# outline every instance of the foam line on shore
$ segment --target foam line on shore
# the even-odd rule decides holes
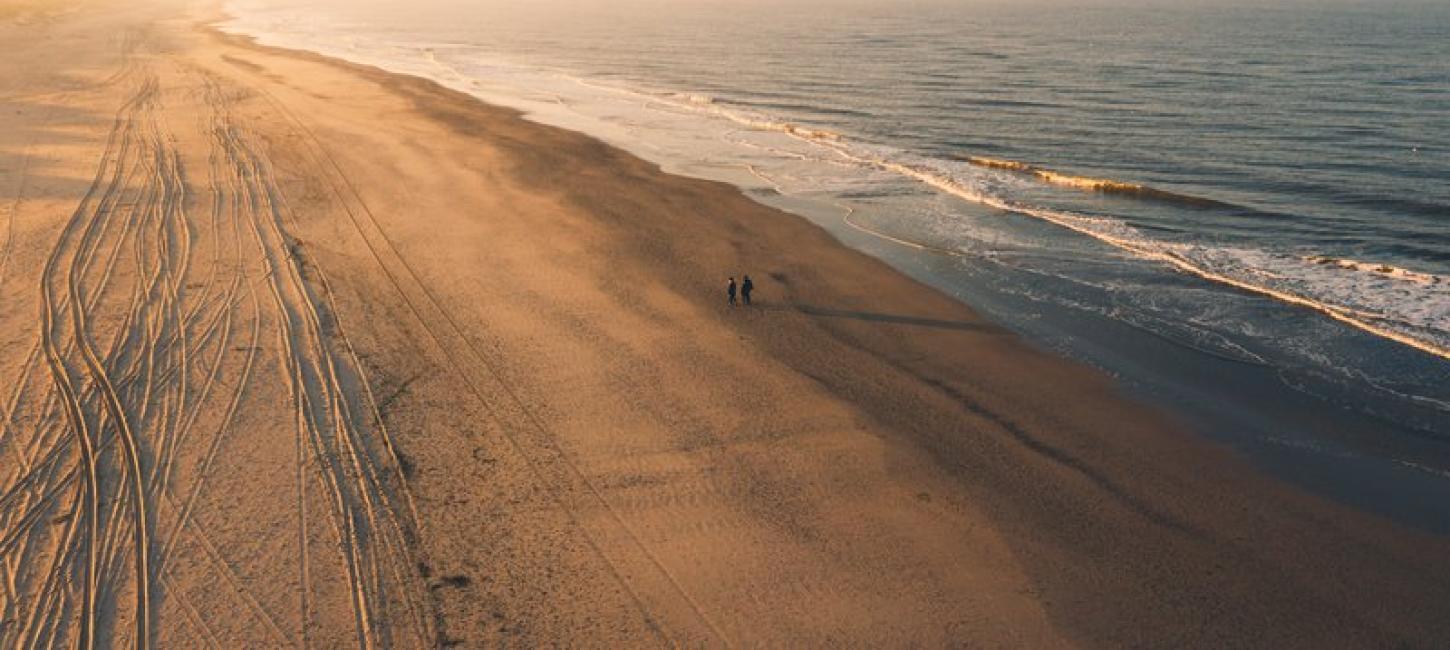
[[[1139,242],[1092,229],[1076,222],[1081,218],[1066,212],[1028,206],[971,190],[938,175],[897,162],[864,158],[839,149],[842,155],[852,156],[864,164],[869,164],[913,178],[942,191],[979,204],[1040,219],[1092,238],[1143,258],[1164,263],[1179,271],[1234,288],[1272,298],[1290,304],[1310,309],[1366,332],[1445,359],[1450,360],[1450,347],[1417,338],[1371,322],[1375,315],[1318,301],[1310,298],[1237,279],[1210,270],[1170,251],[1158,250]]]
[[[970,202],[1043,220],[1151,261],[1163,263],[1178,271],[1220,284],[1312,310],[1365,332],[1450,361],[1450,346],[1413,336],[1374,322],[1387,319],[1383,315],[1325,302],[1295,293],[1254,283],[1216,272],[1177,253],[1157,248],[1162,243],[1137,241],[1083,225],[1087,217],[1067,212],[1028,205],[967,187],[946,175],[886,157],[864,155],[842,134],[789,122],[743,114],[702,95],[674,93],[644,93],[646,97],[671,108],[720,117],[749,129],[780,133],[803,142],[822,147],[855,164],[894,173]],[[978,158],[983,163],[974,165],[1030,174],[1049,183],[1105,192],[1163,199],[1205,207],[1211,206],[1234,207],[1211,199],[1173,193],[1139,185],[1061,174],[1020,162]],[[641,94],[627,89],[591,83],[571,76],[576,83],[596,89],[619,93]],[[924,251],[942,252],[937,248],[885,235],[889,239]],[[847,219],[847,225],[879,237],[883,234],[863,228]]]
[[[857,153],[842,135],[799,126],[793,123],[774,122],[747,117],[689,95],[685,101],[669,102],[684,109],[707,111],[748,127],[778,132],[811,144],[824,147],[854,163],[895,173],[970,202],[1043,220],[1143,258],[1165,264],[1178,271],[1220,284],[1314,311],[1365,332],[1450,361],[1450,346],[1419,338],[1376,323],[1386,317],[1379,314],[1328,303],[1295,293],[1254,283],[1216,272],[1177,253],[1157,248],[1151,244],[1116,235],[1083,225],[1085,217],[1068,212],[1027,205],[966,187],[944,175],[899,161]],[[1045,172],[1027,164],[1014,161],[994,161],[994,166],[1015,171]],[[1044,173],[1065,183],[1069,179],[1078,178],[1077,186],[1091,186],[1089,179]],[[1137,187],[1140,193],[1152,189],[1118,183],[1122,187]],[[1390,277],[1408,277],[1410,273],[1389,273]]]
[[[1399,321],[1409,328],[1437,329],[1389,315],[1327,302],[1284,289],[1267,286],[1221,273],[1170,249],[1174,244],[1125,236],[1111,232],[1112,227],[1131,228],[1126,224],[1114,221],[1110,227],[1094,227],[1091,222],[1101,220],[1071,212],[1034,206],[973,188],[953,178],[951,173],[909,161],[909,156],[875,154],[842,134],[736,109],[705,95],[663,92],[647,92],[598,83],[554,71],[555,75],[592,89],[643,98],[647,103],[679,111],[721,118],[751,130],[780,133],[789,138],[823,148],[851,164],[897,174],[966,201],[1046,221],[1147,260],[1161,263],[1183,273],[1315,311],[1365,332],[1444,359],[1450,359],[1450,346],[1384,325],[1383,321]],[[1135,184],[1063,174],[1022,162],[979,157],[964,160],[973,166],[1027,174],[1051,184],[1101,192],[1163,199],[1203,206],[1234,206],[1205,198],[1173,193]],[[425,58],[437,69],[454,77],[448,85],[479,95],[466,81],[471,78],[437,59],[433,53],[424,48]],[[1417,285],[1428,286],[1419,276],[1432,276],[1401,270],[1405,272],[1376,274],[1389,279],[1413,281]],[[846,224],[856,230],[868,230],[848,219]],[[921,244],[891,238],[921,249]]]

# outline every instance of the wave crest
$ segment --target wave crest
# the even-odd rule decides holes
[[[1163,190],[1135,183],[1068,174],[1017,161],[976,156],[964,158],[968,163],[979,167],[1009,171],[1029,175],[1048,184],[1099,193],[1121,195],[1203,207],[1233,207],[1212,199]]]
[[[1372,273],[1393,279],[1411,282],[1422,285],[1430,286],[1450,282],[1446,277],[1433,274],[1419,272],[1382,263],[1368,262],[1322,255],[1303,256],[1304,261],[1317,265],[1350,271]]]
[[[1223,269],[1211,259],[1200,259],[1198,247],[1158,241],[1147,238],[1126,223],[1029,205],[982,190],[928,160],[902,160],[853,152],[847,146],[832,146],[837,153],[863,164],[894,172],[963,199],[998,209],[1041,219],[1143,258],[1163,263],[1179,272],[1311,310],[1370,334],[1446,359],[1450,359],[1450,342],[1446,341],[1436,315],[1445,298],[1437,293],[1424,296],[1433,312],[1426,317],[1401,317],[1378,310],[1369,310],[1338,303],[1327,297],[1316,297],[1310,287],[1297,281],[1280,287],[1257,278],[1253,264],[1242,274],[1236,264]]]

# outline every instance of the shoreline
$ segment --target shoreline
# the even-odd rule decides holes
[[[300,56],[306,58],[314,58],[326,64],[352,70],[360,70],[369,76],[379,79],[386,79],[404,87],[412,86],[432,89],[432,93],[455,96],[464,104],[476,103],[490,111],[504,111],[513,115],[516,120],[531,122],[521,110],[490,105],[469,94],[448,88],[431,79],[393,72],[366,64],[360,64],[304,50],[296,50],[289,48],[276,48],[248,41],[247,47],[270,51],[275,50],[286,56]],[[788,219],[795,221],[811,230],[819,228],[804,217],[759,203],[735,185],[719,181],[678,177],[687,184],[698,183],[718,187],[721,191]],[[947,323],[950,329],[960,329],[960,321],[906,318],[891,316],[879,320],[875,314],[847,314],[847,318],[866,315],[870,321],[904,322],[913,325],[920,321],[928,324]],[[937,289],[916,280],[907,280],[921,291],[935,295],[938,299],[946,301],[972,315],[972,308],[957,298],[943,294]],[[851,256],[860,258],[861,263],[882,268],[882,273],[900,273],[889,267],[885,261],[863,252],[845,249]],[[1171,435],[1185,437],[1175,441],[1180,444],[1185,443],[1196,447],[1205,444],[1216,447],[1218,443],[1208,442],[1196,434],[1180,429]],[[1138,504],[1129,507],[1170,528],[1179,528],[1172,521],[1171,517],[1162,520],[1153,514],[1153,506]],[[1050,458],[1062,453],[1029,438],[1022,438],[1018,441]],[[632,154],[615,149],[616,154],[652,170],[657,174],[668,174],[658,171],[656,164],[640,160]],[[1244,462],[1222,448],[1214,450],[1219,462],[1235,465]],[[1269,482],[1276,489],[1295,489],[1277,479],[1264,476],[1258,470],[1248,469],[1248,473]],[[593,145],[612,148],[591,136],[571,131],[566,131]],[[1049,352],[1038,352],[1034,350],[1030,354],[1047,356],[1050,363],[1062,363],[1077,365],[1073,362],[1063,360]],[[792,308],[807,314],[815,312],[819,315],[822,311],[808,305],[804,308],[798,307]],[[1111,479],[1093,478],[1110,491],[1114,490]],[[1082,368],[1089,375],[1103,379],[1094,368]],[[1072,467],[1077,462],[1069,457],[1056,459]],[[1164,420],[1158,420],[1159,416],[1153,416],[1161,427],[1163,422],[1175,420],[1171,415]],[[1010,337],[1015,340],[1017,336],[1000,330],[998,335]],[[1202,531],[1193,531],[1190,526],[1178,530],[1191,534]],[[1109,386],[1106,393],[1115,395],[1119,389]],[[829,235],[825,235],[832,238],[831,246],[845,247]],[[543,130],[560,128],[539,123]],[[223,35],[228,38],[247,38],[234,35]],[[1131,505],[1134,500],[1125,496],[1125,500]],[[943,388],[928,378],[928,383]],[[1354,513],[1355,518],[1365,515],[1362,513]],[[1157,411],[1155,407],[1146,407],[1150,411]],[[1438,536],[1426,539],[1444,539]],[[1085,471],[1090,478],[1093,472]],[[1135,405],[1134,410],[1144,407]],[[1074,639],[1080,643],[1084,639]],[[1115,396],[1108,399],[1120,399]],[[1309,500],[1318,500],[1314,496]]]
[[[729,108],[710,108],[699,116],[727,120],[745,129],[776,132],[800,142],[821,147],[860,166],[893,174],[982,209],[1031,218],[1159,267],[1166,272],[1183,275],[1211,285],[1265,299],[1281,307],[1309,312],[1438,362],[1450,361],[1450,348],[1431,325],[1422,324],[1394,326],[1392,319],[1373,308],[1340,303],[1297,289],[1271,285],[1219,269],[1167,243],[1099,228],[1089,217],[1066,210],[1033,205],[964,186],[949,173],[924,160],[917,163],[886,158],[853,149],[848,143],[856,139],[827,130],[766,117],[734,113]],[[660,164],[688,167],[690,162],[654,154],[645,147],[624,145],[607,124],[581,112],[569,118],[536,102],[513,96],[443,64],[434,57],[432,47],[410,46],[428,53],[438,71],[416,69],[404,60],[379,54],[341,53],[338,47],[320,42],[278,45],[429,80],[494,105],[504,105],[524,113],[532,121],[582,132]],[[1113,180],[1081,177],[1040,168],[1027,163],[968,156],[962,161],[981,168],[1013,171],[1048,185],[1071,187],[1091,193],[1170,198],[1181,203],[1250,209]],[[1440,277],[1387,265],[1351,262],[1342,268],[1423,285],[1439,284]],[[671,105],[680,110],[698,110],[696,99],[672,103],[681,94],[603,85],[609,90],[639,96],[640,100]],[[218,31],[259,40],[287,41],[289,35],[257,32],[217,25]],[[918,250],[939,250],[931,244],[885,236],[868,228],[857,230]],[[676,173],[720,182],[729,175],[693,171]],[[539,68],[587,86],[592,81],[556,70]],[[505,67],[523,69],[529,67],[505,60]],[[1320,257],[1309,256],[1301,261],[1313,262]],[[241,20],[233,15],[227,22],[237,23]],[[727,181],[747,189],[741,182]],[[703,105],[714,105],[707,97]]]
[[[136,418],[144,449],[173,449],[175,484],[158,486],[149,527],[179,547],[156,558],[167,586],[149,620],[158,640],[308,639],[317,644],[388,638],[399,644],[961,644],[1026,646],[1439,645],[1450,642],[1450,542],[1311,496],[1271,478],[1152,407],[1128,401],[1103,373],[1034,349],[951,296],[900,273],[803,218],[760,204],[732,185],[665,174],[656,165],[583,135],[546,126],[431,82],[308,53],[256,45],[180,20],[165,6],[100,13],[66,42],[95,42],[95,30],[140,25],[132,54],[94,45],[49,64],[97,80],[118,60],[126,71],[111,85],[87,82],[66,107],[72,141],[26,123],[18,131],[54,163],[16,195],[19,252],[0,290],[7,301],[65,288],[33,263],[48,250],[71,251],[53,217],[92,182],[118,185],[116,205],[160,229],[193,225],[201,236],[129,241],[128,229],[100,227],[91,241],[160,258],[170,291],[158,294],[154,328],[172,327],[166,313],[193,314],[174,339],[126,334],[126,289],[145,280],[122,265],[102,278],[77,262],[80,285],[97,291],[93,339],[122,341],[110,363],[129,369],[119,407]],[[15,333],[0,342],[0,369],[26,369],[10,413],[29,449],[63,439],[65,418],[44,405],[50,392]],[[181,182],[106,172],[152,149],[100,149],[114,108],[134,92],[138,142],[154,143]],[[757,307],[726,309],[720,284],[738,269],[751,273],[759,290]],[[113,629],[122,631],[141,586],[112,577]],[[135,363],[126,338],[183,369],[169,374]],[[18,607],[67,597],[23,576]],[[34,332],[29,303],[0,317],[10,332]],[[172,421],[214,424],[216,433],[168,438]],[[235,388],[232,407],[198,392],[204,384]],[[170,396],[165,419],[146,414],[149,394]],[[81,394],[75,407],[100,419],[102,405]],[[330,472],[329,458],[353,458],[360,470]],[[170,257],[165,241],[189,242],[184,256]],[[85,367],[59,350],[61,369]],[[71,638],[59,619],[49,639]],[[26,54],[55,46],[22,42]],[[173,507],[170,492],[196,497]],[[102,476],[125,475],[106,460]]]
[[[523,119],[584,134],[643,157],[671,173],[733,185],[755,201],[823,226],[844,244],[878,258],[1017,332],[1031,345],[1123,377],[1133,398],[1171,411],[1209,439],[1230,446],[1260,468],[1312,492],[1433,533],[1450,532],[1450,504],[1450,489],[1442,454],[1430,447],[1439,437],[1434,423],[1443,405],[1432,401],[1407,403],[1408,395],[1381,396],[1370,393],[1372,386],[1347,387],[1342,395],[1335,386],[1303,385],[1303,372],[1279,382],[1264,382],[1249,368],[1238,377],[1217,367],[1218,361],[1246,355],[1250,360],[1263,360],[1242,346],[1227,350],[1196,346],[1183,338],[1109,317],[1104,319],[1002,296],[928,260],[912,259],[911,250],[967,259],[962,253],[896,237],[847,218],[838,220],[834,205],[824,206],[794,197],[784,200],[750,191],[746,184],[675,161],[669,162],[591,131],[585,121],[573,124],[557,115],[537,115],[518,105],[507,105]],[[462,77],[454,84],[426,71],[396,71],[377,63],[340,60],[387,73],[416,77],[487,104],[499,91],[475,91]],[[1267,300],[1277,309],[1307,312],[1297,317],[1338,319],[1335,311],[1264,296],[1262,287],[1237,287],[1247,296]],[[1131,341],[1143,336],[1154,337],[1185,350],[1161,348],[1155,357]],[[1357,411],[1339,421],[1328,421],[1318,415],[1324,408],[1350,405]],[[1235,417],[1225,417],[1201,406],[1206,400],[1241,406]],[[256,42],[257,36],[229,32],[219,26],[233,16],[211,24],[219,33]],[[1028,323],[1009,315],[1021,311],[1033,313],[1041,322]],[[933,180],[904,168],[900,172],[930,186]],[[1166,274],[1182,261],[1160,256]],[[1401,346],[1372,333],[1363,335],[1391,348]],[[1075,349],[1068,342],[1089,331],[1093,335]],[[1202,280],[1235,288],[1232,277]],[[326,53],[281,47],[285,50],[332,58]],[[1078,229],[1047,219],[1044,227]],[[1417,355],[1422,352],[1413,345],[1396,354]],[[859,241],[846,227],[876,241]],[[998,203],[1007,215],[1021,210]],[[1254,390],[1237,390],[1238,383],[1255,386]],[[1101,238],[1094,233],[1082,234],[1093,242]],[[940,190],[956,196],[950,186]]]

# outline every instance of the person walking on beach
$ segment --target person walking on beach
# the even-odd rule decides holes
[[[751,294],[753,290],[753,283],[748,275],[744,275],[740,289],[743,302],[747,306],[751,305]]]
[[[732,275],[729,279],[727,286],[727,290],[728,304],[735,305],[736,303],[737,283]]]

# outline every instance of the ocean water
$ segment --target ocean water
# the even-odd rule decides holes
[[[1167,405],[1204,431],[1314,489],[1413,523],[1450,530],[1450,3],[1297,4],[1256,7],[1161,2],[1110,5],[928,0],[731,0],[380,2],[233,0],[224,28],[271,44],[308,49],[431,79],[546,122],[590,133],[679,173],[735,183],[759,200],[808,217],[844,240],[956,296],[1040,345],[1114,373],[1128,390]]]

